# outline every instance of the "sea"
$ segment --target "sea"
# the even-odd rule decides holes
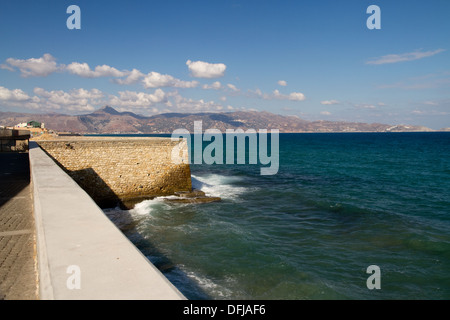
[[[261,164],[191,164],[192,185],[208,195],[222,197],[220,202],[197,204],[170,203],[161,198],[143,201],[130,210],[112,208],[103,210],[136,246],[189,300],[292,300],[309,299],[314,300],[347,299],[352,300],[381,299],[391,300],[406,299],[450,299],[450,132],[424,132],[420,133],[285,133],[279,134],[279,166],[277,174],[261,175]]]

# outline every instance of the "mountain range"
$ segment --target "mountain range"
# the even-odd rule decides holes
[[[331,121],[307,121],[294,116],[284,116],[262,111],[246,111],[219,113],[167,113],[150,116],[144,116],[129,112],[119,112],[108,105],[92,113],[81,115],[68,115],[55,113],[39,114],[8,112],[0,112],[0,126],[14,126],[19,123],[28,122],[34,120],[45,124],[46,128],[60,132],[87,133],[96,134],[141,133],[145,134],[158,133],[171,133],[175,130],[182,128],[193,132],[194,121],[202,121],[202,129],[214,128],[224,132],[228,129],[236,129],[240,128],[244,130],[253,129],[278,129],[282,132],[396,132],[419,131],[435,131],[429,128],[422,126],[394,125],[390,124]]]

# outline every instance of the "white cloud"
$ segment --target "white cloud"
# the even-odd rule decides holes
[[[305,97],[303,93],[297,92],[293,92],[288,94],[284,94],[280,93],[277,89],[272,92],[271,94],[265,93],[264,93],[259,89],[254,90],[256,91],[250,91],[250,92],[258,97],[263,99],[266,100],[284,100],[297,101],[301,101],[305,100]]]
[[[119,96],[111,95],[109,98],[108,104],[117,107],[142,108],[146,108],[154,105],[154,104],[166,101],[167,97],[166,93],[161,89],[156,89],[153,94],[149,93],[142,92],[126,91],[122,91],[118,92]]]
[[[25,101],[31,99],[31,97],[23,91],[19,89],[10,90],[4,87],[0,86],[0,101]]]
[[[20,108],[35,109],[40,109],[40,98],[36,96],[31,97],[21,89],[15,89],[11,90],[4,87],[0,86],[0,101],[3,106],[10,107]]]
[[[46,53],[42,57],[38,58],[31,58],[26,60],[10,58],[6,59],[6,64],[2,64],[1,68],[6,69],[11,71],[16,70],[13,68],[18,68],[21,73],[21,76],[26,77],[43,76],[43,77],[47,76],[52,73],[58,71],[61,67],[56,63],[56,59],[50,54]]]
[[[136,69],[132,69],[134,70],[130,71],[125,79],[114,79],[113,82],[119,84],[123,85],[127,85],[136,83],[142,78],[146,75],[142,73],[142,72]]]
[[[328,111],[321,111],[320,114],[323,115],[328,116],[332,114]]]
[[[327,100],[319,102],[323,105],[335,105],[340,103],[339,101],[335,100]]]
[[[151,72],[145,76],[142,82],[145,88],[153,88],[166,87],[189,88],[193,88],[198,85],[198,81],[183,81],[174,77],[170,75],[165,75],[155,72]]]
[[[297,92],[291,92],[287,97],[288,100],[295,101],[301,101],[305,100],[305,97],[303,93]],[[281,94],[281,99],[285,99],[286,98],[282,95]]]
[[[125,76],[130,72],[124,71],[120,71],[110,66],[106,65],[96,66],[94,70],[91,70],[88,64],[84,63],[73,62],[64,68],[71,73],[79,76],[88,78],[107,77],[121,77]]]
[[[10,90],[0,86],[0,100],[4,106],[11,107],[33,109],[43,112],[58,110],[60,112],[69,112],[92,111],[96,109],[93,107],[104,104],[103,98],[104,96],[100,90],[96,89],[87,90],[85,89],[74,89],[67,92],[60,90],[56,90],[48,91],[42,88],[37,87],[33,89],[34,96],[31,96],[20,89]]]
[[[3,69],[8,70],[12,72],[16,71],[15,70],[14,68],[9,65],[5,64],[0,64],[0,69]]]
[[[231,84],[227,84],[227,86],[230,90],[234,92],[238,92],[239,90],[235,85]]]
[[[120,71],[113,67],[105,65],[96,66],[93,71],[87,63],[72,62],[68,65],[61,64],[57,64],[55,58],[50,54],[46,53],[40,58],[32,58],[25,60],[10,58],[7,59],[5,64],[0,65],[0,68],[14,71],[17,67],[23,77],[40,76],[47,76],[52,73],[59,71],[67,71],[72,74],[87,78],[108,77],[122,77],[130,75],[131,71]]]
[[[100,90],[96,89],[87,90],[82,88],[78,89],[74,89],[67,92],[60,90],[56,90],[48,91],[42,88],[36,87],[33,92],[40,98],[40,108],[45,110],[62,109],[65,111],[72,111],[76,112],[83,111],[91,111],[96,110],[94,106],[102,104],[104,95]]]
[[[283,80],[279,80],[277,83],[279,84],[277,85],[283,86],[287,86],[287,82]]]
[[[231,105],[225,106],[219,103],[213,101],[197,100],[181,96],[176,90],[172,91],[166,92],[158,87],[153,93],[130,91],[120,91],[115,94],[106,94],[99,90],[94,88],[89,90],[81,88],[68,91],[60,90],[48,90],[38,87],[34,88],[33,95],[28,94],[20,89],[10,89],[0,86],[0,104],[7,107],[33,109],[42,112],[56,111],[60,113],[80,113],[91,112],[101,106],[110,105],[120,111],[133,110],[144,110],[143,113],[174,112],[217,112],[225,110],[235,110]]]
[[[204,101],[203,99],[197,100],[192,99],[184,97],[178,94],[177,93],[174,97],[173,109],[174,108],[179,112],[217,112],[222,111],[224,107],[220,104],[213,101]]]
[[[443,49],[436,49],[438,50],[421,52],[420,51],[416,51],[408,53],[398,54],[391,54],[379,57],[372,60],[366,62],[366,64],[370,64],[377,65],[394,63],[417,60],[433,56],[441,52],[446,51]]]
[[[94,88],[90,90],[86,90],[86,89],[81,88],[79,89],[75,89],[71,91],[71,95],[76,99],[86,99],[95,100],[102,99],[104,96],[103,92],[102,92],[98,89]]]
[[[216,78],[224,76],[225,71],[226,69],[226,65],[222,63],[215,64],[201,61],[195,61],[187,60],[186,64],[188,67],[193,77],[206,78]]]
[[[223,88],[222,84],[218,81],[217,81],[213,83],[209,85],[210,84],[205,84],[201,87],[204,89],[211,89],[218,90]]]

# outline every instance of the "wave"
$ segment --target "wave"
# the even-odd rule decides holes
[[[231,199],[231,200],[239,198],[239,196],[254,189],[237,185],[238,183],[244,181],[243,177],[232,176],[228,176],[216,174],[208,174],[203,176],[195,175],[191,175],[192,185],[193,189],[198,189],[204,192],[209,196],[215,196],[220,197],[223,199]]]
[[[220,197],[223,199],[237,199],[241,195],[252,190],[253,188],[244,187],[236,185],[236,184],[244,180],[242,177],[221,175],[217,174],[208,174],[206,175],[191,175],[192,183],[193,188],[203,191],[206,195]],[[148,200],[145,200],[135,205],[133,209],[129,210],[129,213],[134,216],[152,216],[152,215],[165,210],[169,210],[174,206],[165,201],[165,199],[177,199],[179,198],[173,195],[171,196],[163,196]]]
[[[187,270],[182,264],[181,268],[188,278],[192,280],[197,285],[208,295],[217,299],[231,299],[235,293],[230,288],[230,283],[236,282],[231,276],[226,279],[221,281],[215,281],[210,277],[204,276],[199,273],[192,271]],[[219,282],[224,282],[223,284]]]
[[[158,197],[150,200],[145,200],[135,205],[133,209],[130,210],[130,213],[135,215],[137,216],[141,216],[145,215],[146,216],[151,215],[162,210],[170,208],[169,204],[164,200],[166,199],[175,198],[179,198],[176,196],[166,196],[162,197]]]

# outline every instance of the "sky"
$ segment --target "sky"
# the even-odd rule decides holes
[[[0,111],[43,113],[87,114],[108,104],[119,111],[130,111],[144,115],[172,112],[206,112],[263,111],[310,120],[352,121],[374,123],[422,125],[435,129],[450,127],[450,0],[409,1],[375,0],[351,0],[267,1],[261,0],[155,1],[131,0],[127,1],[3,0],[0,4]],[[79,7],[79,16],[72,10],[67,11],[72,4]],[[379,15],[368,9],[372,4],[379,8]],[[380,29],[368,28],[377,21]]]

